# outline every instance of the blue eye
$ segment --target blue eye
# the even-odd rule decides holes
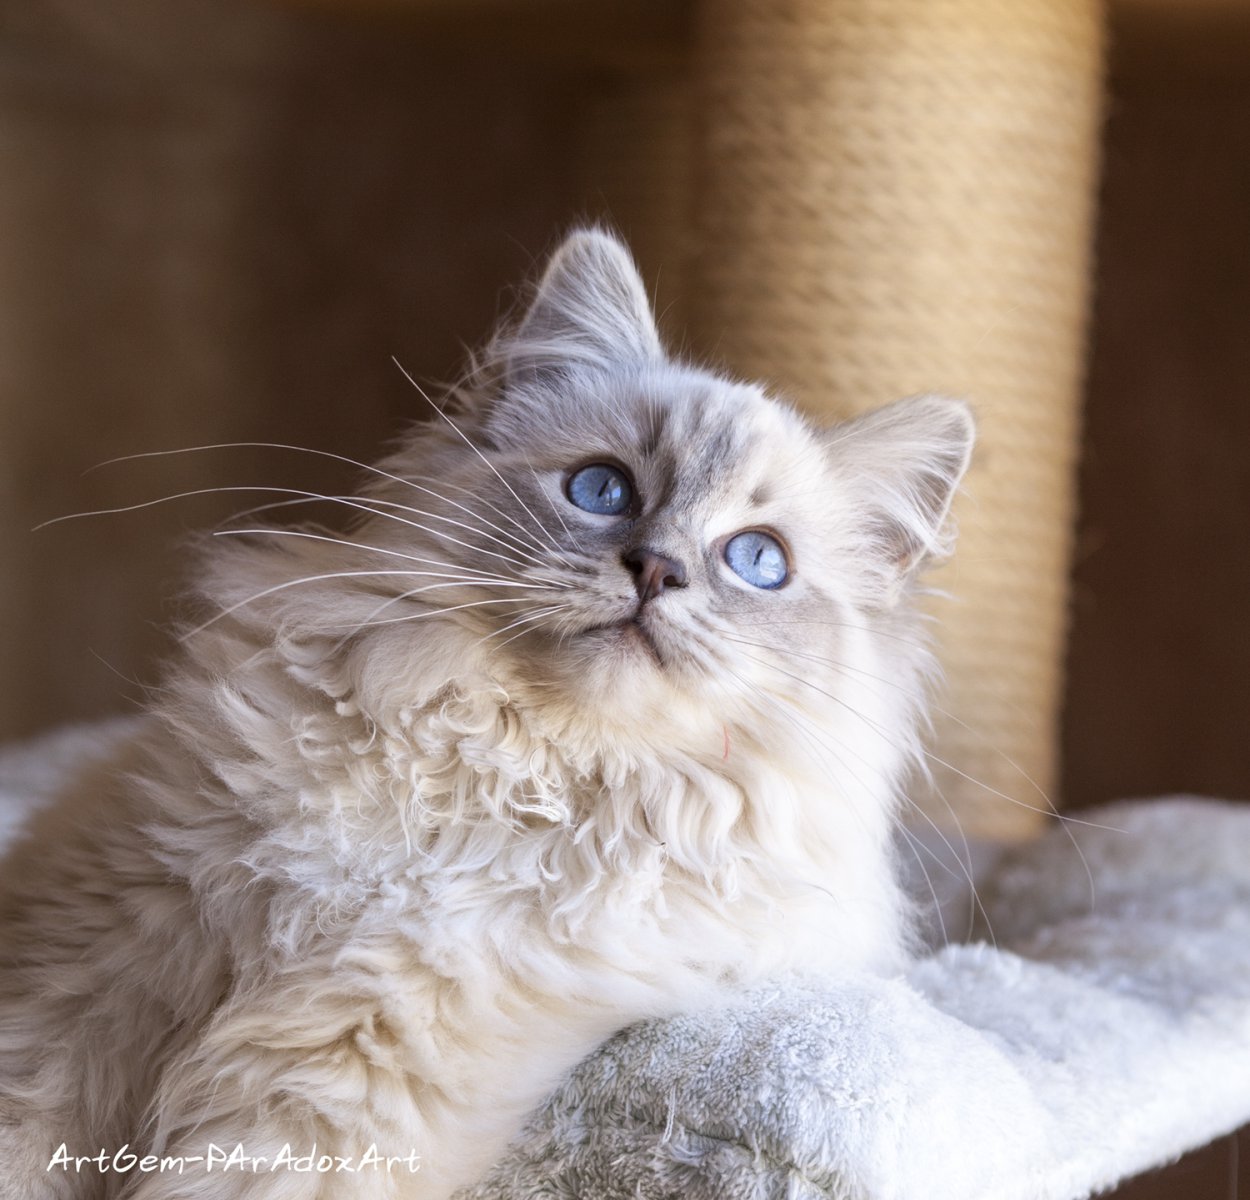
[[[748,583],[758,588],[771,589],[779,587],[786,582],[789,573],[785,551],[777,539],[760,531],[747,531],[730,538],[724,549],[724,559],[732,571]]]
[[[629,510],[633,500],[633,489],[629,480],[622,470],[607,464],[591,464],[576,471],[567,481],[566,493],[570,501],[579,508],[591,513],[605,515],[617,515]]]

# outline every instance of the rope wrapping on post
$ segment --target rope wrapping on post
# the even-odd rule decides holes
[[[1056,734],[1064,634],[1102,66],[1102,15],[1097,0],[701,0],[695,36],[698,135],[695,186],[699,252],[687,290],[698,349],[748,377],[766,379],[820,419],[851,415],[907,394],[940,390],[970,399],[981,427],[978,455],[956,515],[962,533],[955,561],[933,575],[939,650],[946,677],[933,741],[935,788],[921,803],[929,815],[978,833],[1011,836],[1035,828],[1056,774]]]

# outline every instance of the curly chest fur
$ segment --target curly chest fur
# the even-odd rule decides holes
[[[199,868],[208,856],[243,864],[266,885],[267,924],[274,958],[287,962],[305,957],[318,945],[354,955],[376,940],[450,981],[493,969],[519,986],[559,992],[571,970],[662,970],[735,977],[820,958],[819,944],[827,940],[845,961],[849,938],[885,958],[897,944],[897,904],[891,898],[884,805],[855,796],[860,811],[849,821],[834,780],[791,766],[748,731],[710,722],[703,730],[664,730],[664,742],[621,741],[565,723],[554,732],[492,680],[441,688],[422,704],[366,717],[356,696],[341,695],[292,720],[285,696],[266,714],[260,691],[218,700],[235,737],[246,736],[249,752],[210,768],[230,785],[222,806],[238,806],[237,839],[226,853],[194,852]],[[220,891],[215,884],[205,891],[209,905]],[[286,711],[284,730],[273,718]]]

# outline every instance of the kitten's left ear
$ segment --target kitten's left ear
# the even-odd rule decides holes
[[[593,228],[573,232],[554,253],[539,283],[534,298],[516,330],[501,344],[507,378],[512,381],[578,366],[611,367],[659,360],[664,355],[645,288],[628,249],[612,236]]]
[[[926,561],[949,554],[954,538],[946,523],[951,503],[970,461],[976,429],[970,408],[960,400],[934,395],[921,395],[892,404],[829,430],[826,439],[827,454],[840,478],[844,480],[852,496],[859,530],[887,602],[893,602],[904,585]]]

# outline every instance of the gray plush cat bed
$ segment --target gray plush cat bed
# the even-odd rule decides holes
[[[469,1194],[476,1200],[670,1200],[816,1200],[1066,1200],[1082,1197],[1220,1136],[1250,1119],[1250,809],[1184,798],[1110,806],[1068,833],[1060,829],[991,865],[979,887],[995,940],[948,945],[919,960],[903,979],[856,978],[836,985],[781,985],[742,996],[715,1010],[637,1026],[616,1036],[577,1069],[487,1179]],[[55,735],[0,754],[0,844],[30,805],[83,757],[105,750],[126,726],[121,723]]]

